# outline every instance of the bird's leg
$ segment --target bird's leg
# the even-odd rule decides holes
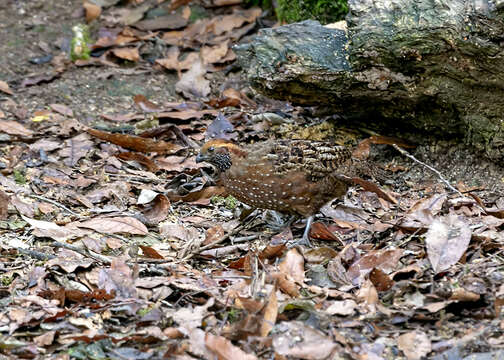
[[[264,213],[263,219],[266,223],[267,227],[273,230],[274,231],[281,231],[292,224],[293,220],[297,217],[291,218],[293,217],[289,218],[286,222],[285,219],[279,213],[273,210],[266,210]]]
[[[306,223],[305,230],[303,235],[301,239],[295,242],[294,242],[293,246],[302,245],[308,247],[312,247],[311,243],[309,239],[309,235],[312,222],[313,222],[314,216],[312,215],[307,218]]]

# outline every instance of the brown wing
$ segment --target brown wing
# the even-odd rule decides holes
[[[344,169],[351,158],[351,152],[347,147],[334,145],[328,142],[324,142],[305,140],[280,140],[271,144],[268,151],[264,156],[273,163],[275,170],[278,174],[283,174],[298,170],[305,173],[310,181],[317,181],[333,173],[339,169]]]

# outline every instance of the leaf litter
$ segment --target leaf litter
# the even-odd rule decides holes
[[[207,138],[227,138],[245,143],[299,132],[307,110],[255,96],[232,68],[235,57],[231,46],[257,30],[258,22],[274,24],[256,8],[244,9],[238,2],[214,3],[199,20],[190,16],[198,9],[187,1],[147,2],[125,5],[113,0],[79,4],[82,19],[97,27],[92,58],[71,64],[61,56],[22,79],[0,82],[0,123],[2,142],[0,162],[1,294],[4,307],[0,315],[2,354],[12,358],[39,358],[47,355],[65,358],[222,358],[384,359],[461,358],[475,352],[496,356],[503,342],[501,313],[504,302],[502,263],[504,196],[487,191],[492,185],[472,186],[457,178],[456,194],[434,177],[407,178],[410,169],[425,170],[399,155],[380,160],[390,179],[386,185],[359,179],[344,199],[325,206],[311,230],[313,249],[288,247],[301,234],[303,225],[297,222],[279,229],[231,198],[213,181],[211,168],[194,162],[198,147]],[[92,122],[65,97],[43,100],[27,109],[22,96],[75,75],[82,68],[92,68],[101,81],[120,76],[173,76],[172,99],[155,99],[134,91],[125,96],[129,105],[117,102],[106,108],[92,107]],[[411,151],[415,148],[397,139],[375,136],[359,142],[350,135],[359,159],[370,159],[374,148],[397,144]],[[314,130],[311,135],[332,136],[327,132]]]

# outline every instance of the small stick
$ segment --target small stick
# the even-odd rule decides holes
[[[417,159],[412,155],[410,154],[405,150],[401,148],[397,145],[396,144],[392,144],[393,147],[403,155],[418,163],[431,171],[436,174],[441,181],[452,191],[456,193],[461,197],[465,197],[462,193],[451,185],[443,176],[438,170],[421,161]]]
[[[66,211],[75,216],[80,216],[80,215],[74,212],[65,206],[55,201],[38,195],[30,194],[28,196],[38,199],[43,201],[48,202],[56,206],[61,208]]]
[[[86,257],[92,258],[94,260],[101,262],[105,264],[111,264],[111,260],[106,257],[102,255],[97,254],[93,254],[88,250],[81,248],[68,244],[61,242],[55,241],[55,242],[51,244],[51,246],[65,248],[76,252]]]
[[[26,255],[35,259],[44,261],[56,258],[56,256],[51,254],[46,254],[42,252],[31,250],[21,248],[17,248],[17,251],[21,254]]]
[[[230,232],[220,239],[216,241],[201,247],[199,249],[183,258],[182,261],[186,261],[199,254],[204,251],[214,247],[217,245],[222,243],[232,236],[233,236],[243,230],[248,224],[243,224],[245,225],[240,225],[236,227]]]

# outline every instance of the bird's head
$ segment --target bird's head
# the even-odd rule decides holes
[[[237,157],[245,157],[246,154],[239,146],[228,140],[220,139],[213,139],[204,144],[196,158],[196,163],[203,162],[207,162],[214,165],[221,171],[226,171],[231,167],[233,159]]]

